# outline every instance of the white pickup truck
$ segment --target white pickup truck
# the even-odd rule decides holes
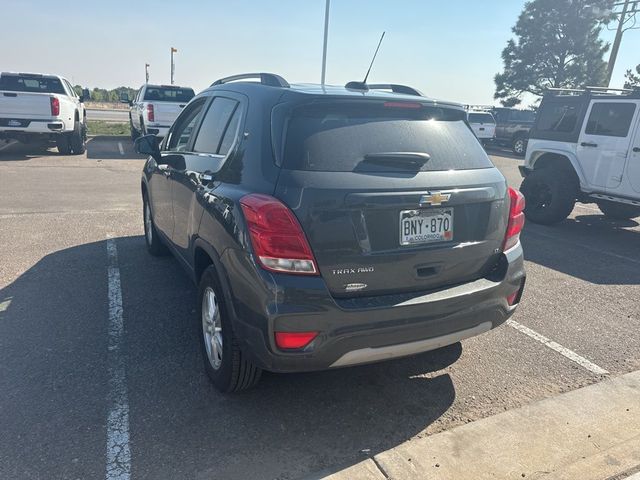
[[[157,85],[145,84],[139,90],[135,98],[131,101],[126,93],[122,95],[121,101],[130,105],[130,119],[131,137],[135,140],[139,135],[154,134],[159,137],[164,137],[181,111],[195,95],[194,89],[170,85]]]
[[[25,73],[1,72],[0,77],[0,139],[9,140],[13,139],[25,143],[45,146],[54,141],[60,153],[65,155],[84,153],[86,148],[86,112],[84,106],[84,96],[78,96],[69,82],[63,77],[52,75]]]

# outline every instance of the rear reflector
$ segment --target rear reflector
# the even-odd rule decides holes
[[[275,339],[277,347],[281,349],[299,349],[308,345],[311,341],[317,337],[318,332],[275,332]]]
[[[503,252],[513,247],[518,243],[520,234],[524,226],[525,218],[523,211],[525,207],[525,198],[519,191],[509,187],[508,190],[508,194],[510,201],[510,208],[507,228],[503,246]]]
[[[268,270],[279,272],[313,275],[318,274],[314,257],[303,231],[297,219],[291,210],[276,198],[262,194],[250,194],[242,198],[240,202],[246,221],[255,256],[262,267]]]
[[[59,116],[60,112],[60,106],[59,99],[56,97],[50,97],[50,103],[51,115],[54,116]]]
[[[154,112],[154,108],[153,104],[147,104],[147,113],[148,121],[150,122],[154,122],[155,120]]]
[[[410,102],[385,102],[383,107],[392,108],[396,108],[417,109],[422,108],[422,104],[418,103]]]

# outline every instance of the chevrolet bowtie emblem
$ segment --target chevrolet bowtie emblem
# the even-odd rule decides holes
[[[420,206],[427,205],[438,206],[450,200],[451,194],[445,193],[438,192],[430,193],[426,195],[422,195],[419,202]]]

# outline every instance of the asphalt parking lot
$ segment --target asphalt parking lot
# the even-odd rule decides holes
[[[66,157],[51,151],[31,151],[19,145],[0,147],[0,418],[0,478],[104,478],[109,452],[107,444],[109,414],[114,393],[110,343],[109,267],[117,264],[123,319],[121,353],[128,416],[131,478],[138,479],[190,478],[201,479],[298,479],[319,471],[350,465],[415,437],[425,436],[640,368],[640,225],[635,221],[608,221],[593,205],[578,205],[569,219],[554,228],[527,224],[523,235],[528,279],[522,304],[509,325],[444,349],[388,363],[318,373],[289,375],[265,374],[257,388],[232,397],[217,393],[204,375],[199,352],[199,322],[195,310],[195,289],[174,259],[149,257],[144,246],[139,188],[142,158],[134,153],[129,138],[95,137],[89,141],[87,155]],[[518,159],[497,148],[489,152],[512,186],[519,186]]]

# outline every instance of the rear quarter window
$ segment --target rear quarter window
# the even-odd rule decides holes
[[[427,154],[431,157],[418,170],[427,171],[475,169],[494,167],[467,124],[465,112],[457,109],[429,106],[417,103],[397,102],[320,102],[316,104],[295,108],[285,120],[282,164],[284,168],[294,170],[347,172],[352,171],[387,171],[394,169],[393,165],[378,166],[364,160],[367,155],[394,152]]]

